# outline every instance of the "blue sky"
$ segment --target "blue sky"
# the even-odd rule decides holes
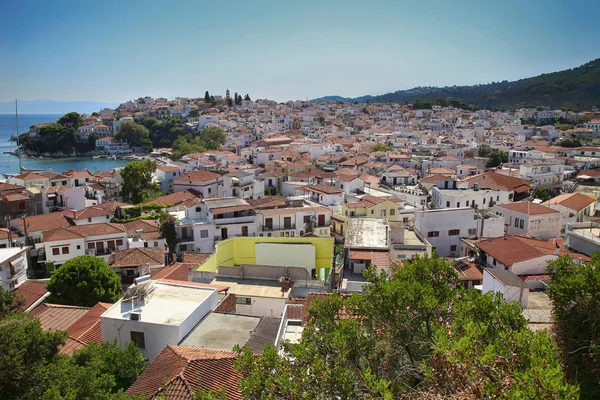
[[[281,101],[333,95],[352,96],[383,93],[412,87],[472,84],[515,79],[577,66],[600,56],[599,2],[595,0],[562,2],[529,0],[509,1],[364,1],[290,0],[268,1],[166,1],[0,0],[0,101],[18,99],[86,100],[118,102],[140,96],[203,96],[205,90],[222,95],[226,88],[256,98],[269,98]]]

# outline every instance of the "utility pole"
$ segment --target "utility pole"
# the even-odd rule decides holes
[[[7,214],[5,218],[6,224],[8,231],[8,239],[9,241],[8,246],[9,248],[12,247],[12,234],[10,224],[10,214]]]

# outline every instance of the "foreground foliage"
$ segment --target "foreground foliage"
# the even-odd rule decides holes
[[[124,201],[133,204],[138,204],[151,199],[159,192],[159,187],[157,183],[153,181],[152,173],[156,170],[156,164],[153,160],[145,159],[146,160],[128,162],[125,167],[121,170],[120,174],[122,179],[122,185],[120,195]]]
[[[549,287],[548,294],[554,304],[554,330],[565,368],[565,372],[569,380],[580,385],[581,393],[581,398],[597,398],[600,386],[600,299],[597,295],[600,291],[600,261],[598,252],[587,265],[578,264],[566,255],[548,263],[548,272],[552,277],[552,281]]]
[[[376,276],[373,269],[368,270],[370,284],[363,292],[348,297],[334,294],[312,302],[301,344],[284,344],[287,357],[283,357],[272,347],[267,347],[263,355],[257,357],[247,348],[241,349],[238,367],[245,376],[240,385],[244,397],[256,399],[280,399],[455,398],[576,398],[578,389],[566,382],[559,363],[558,350],[547,332],[529,331],[518,304],[506,304],[500,296],[457,289],[458,279],[452,266],[440,258],[425,257],[405,262],[404,267],[394,270],[392,279]]]
[[[112,303],[119,299],[122,293],[121,282],[119,276],[108,266],[104,260],[93,256],[86,255],[73,258],[60,266],[53,274],[47,284],[47,288],[51,293],[50,302],[69,305],[88,306],[90,307],[99,302],[107,302]]]

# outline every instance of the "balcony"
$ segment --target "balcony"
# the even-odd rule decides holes
[[[295,230],[297,225],[293,224],[285,224],[282,226],[270,226],[262,225],[261,227],[261,231],[266,232],[282,230]]]
[[[232,217],[226,218],[217,218],[213,219],[213,222],[217,225],[239,224],[248,223],[253,223],[255,220],[255,216],[251,215],[249,216]]]

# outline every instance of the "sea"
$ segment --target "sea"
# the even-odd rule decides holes
[[[59,172],[64,172],[72,169],[81,170],[87,169],[94,173],[102,171],[108,171],[125,165],[126,160],[100,159],[95,159],[90,157],[47,158],[21,158],[22,166],[29,169],[38,169],[46,171]],[[14,114],[0,114],[0,178],[5,174],[20,174],[18,157],[4,153],[17,150],[17,143],[10,140],[11,136],[17,134]],[[28,132],[31,125],[43,123],[56,122],[63,114],[19,114],[19,129],[20,133]]]

